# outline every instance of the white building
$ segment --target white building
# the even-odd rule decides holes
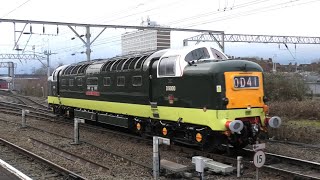
[[[127,54],[133,52],[142,52],[154,50],[159,50],[163,49],[170,48],[170,31],[147,30],[139,30],[137,31],[131,32],[123,34],[122,33],[121,40],[122,54]],[[155,23],[155,22],[148,19],[147,21],[143,21],[140,25],[155,27],[161,27]]]

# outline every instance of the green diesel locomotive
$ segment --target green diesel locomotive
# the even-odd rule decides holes
[[[265,103],[263,80],[263,69],[256,63],[243,60],[231,60],[223,53],[209,46],[192,46],[179,49],[170,49],[119,56],[107,59],[101,59],[67,65],[57,68],[49,79],[49,91],[48,102],[54,112],[71,118],[75,117],[91,121],[127,128],[139,134],[163,136],[169,138],[173,141],[209,148],[228,144],[239,148],[255,142],[261,133],[266,133],[269,126],[275,128],[280,127],[281,121],[280,117],[267,118],[268,107]]]

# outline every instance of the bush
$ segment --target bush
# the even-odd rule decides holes
[[[269,106],[270,110],[270,115],[272,116],[277,115],[275,116],[286,117],[290,119],[296,119],[294,120],[300,119],[304,119],[315,120],[320,119],[320,102],[315,100],[305,100],[303,101],[291,100],[289,101],[282,101],[271,102]]]
[[[294,100],[298,100],[300,101],[304,99],[307,93],[308,89],[304,82],[303,78],[299,74],[293,73],[295,74],[275,73],[264,73],[264,79],[265,85],[264,89],[265,91],[265,95],[272,101],[281,101]]]

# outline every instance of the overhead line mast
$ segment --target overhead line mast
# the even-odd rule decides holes
[[[183,41],[184,46],[188,46],[188,42],[196,42],[196,44],[200,43],[201,42],[214,42],[218,44],[220,48],[224,51],[224,43],[227,42],[237,42],[258,43],[266,43],[289,44],[320,44],[320,37],[295,36],[291,36],[269,35],[263,35],[241,34],[228,34],[220,33],[222,34],[208,32],[202,34],[185,39]]]

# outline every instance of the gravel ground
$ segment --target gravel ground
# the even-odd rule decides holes
[[[63,138],[50,134],[31,129],[32,128],[22,129],[12,124],[0,121],[0,127],[7,127],[5,128],[0,128],[0,133],[1,137],[20,146],[48,159],[58,164],[82,175],[90,179],[150,179],[150,176],[146,170],[139,167],[135,165],[128,165],[124,162],[121,162],[119,158],[114,158],[114,157],[86,144],[76,145],[69,145],[72,141],[68,139]],[[28,140],[29,137],[34,138],[47,143],[66,150],[72,153],[78,154],[78,155],[90,160],[104,165],[110,168],[110,171],[106,172],[100,172],[97,170],[92,169],[54,154],[37,147],[33,146]],[[121,171],[129,172],[131,173],[121,173]]]
[[[10,102],[15,103],[20,103],[18,100],[8,96],[0,95],[0,101]]]
[[[3,95],[0,95],[0,101],[3,101],[17,103],[21,103],[20,101],[12,97]],[[47,105],[47,98],[39,97],[26,96],[29,98],[35,101],[44,105]]]
[[[73,140],[63,138],[36,130],[30,128],[24,129],[17,127],[17,125],[10,124],[0,121],[0,136],[27,149],[32,151],[39,155],[44,157],[60,165],[91,179],[152,179],[150,172],[146,169],[134,164],[130,165],[119,158],[116,158],[109,154],[85,143],[76,146],[70,144]],[[152,147],[151,143],[137,142],[139,141],[116,135],[111,135],[107,133],[103,133],[103,134],[82,128],[80,128],[80,139],[97,145],[105,149],[110,149],[133,158],[147,165],[152,165]],[[27,139],[31,137],[65,150],[69,152],[77,154],[100,164],[110,167],[110,171],[106,172],[99,172],[90,168],[85,167],[79,164],[33,146]],[[267,151],[315,161],[315,152],[319,158],[319,152],[315,150],[305,149],[291,145],[286,145],[274,143],[267,143]],[[52,122],[41,121],[37,120],[27,119],[27,123],[28,125],[40,128],[46,131],[53,132],[72,138],[73,136],[73,127]],[[166,151],[164,147],[161,152],[161,158],[169,160],[186,165],[191,165],[191,159],[171,151]],[[251,169],[245,170],[245,175],[241,179],[255,179],[255,172]],[[207,179],[236,179],[235,175],[229,176],[214,175],[214,174]],[[260,172],[262,179],[281,179],[281,177],[262,172]],[[21,117],[1,114],[0,117],[10,119],[10,121],[21,122]],[[172,179],[172,177],[163,177],[160,179]]]
[[[320,149],[310,148],[295,145],[276,143],[266,143],[266,151],[272,153],[279,154],[283,155],[297,158],[311,161],[318,162],[320,163]]]
[[[7,127],[0,129],[0,136],[40,155],[64,167],[76,172],[81,172],[80,174],[91,179],[153,179],[149,171],[136,165],[130,165],[111,155],[103,151],[85,143],[75,146],[70,144],[72,140],[59,137],[49,134],[30,129],[21,129],[14,125],[8,124],[0,121],[0,127]],[[152,165],[152,143],[143,143],[130,139],[116,135],[111,135],[106,133],[102,134],[90,130],[80,129],[80,138],[105,149],[110,149],[133,158],[147,165]],[[27,141],[28,137],[34,138],[83,157],[111,168],[109,172],[99,172],[76,163],[51,153],[35,147]],[[266,143],[266,152],[275,153],[303,159],[320,162],[320,153],[319,149],[312,149],[294,145],[275,143]],[[311,128],[296,128],[292,131],[286,127],[275,131],[271,131],[271,135],[281,139],[290,139],[302,142],[320,143],[319,139],[314,137],[311,132],[319,132],[319,130],[315,130]],[[71,126],[29,119],[27,123],[32,126],[40,128],[46,131],[53,132],[73,138],[73,127]],[[170,160],[185,165],[191,165],[191,159],[182,155],[161,149],[161,158]],[[249,168],[241,179],[255,179],[255,171]],[[260,172],[262,179],[281,179],[281,177],[262,172]],[[235,179],[235,176],[229,177],[217,175],[209,175],[209,179]],[[22,118],[8,115],[0,115],[2,117],[6,117],[13,121],[20,122]],[[0,95],[0,100],[19,103],[13,98]],[[39,102],[47,103],[45,98],[37,97],[30,97]],[[170,179],[173,177],[163,177],[160,179]]]
[[[128,163],[88,144],[84,143],[80,145],[70,145],[72,139],[67,139],[43,132],[29,128],[25,129],[21,129],[16,125],[11,124],[0,121],[0,136],[33,152],[58,164],[82,175],[90,179],[152,179],[152,175],[148,170],[137,165]],[[119,135],[111,135],[107,133],[102,134],[91,130],[80,129],[80,139],[97,145],[105,149],[110,149],[133,158],[147,165],[152,165],[152,143],[143,143],[124,137],[119,137]],[[83,157],[111,168],[106,172],[100,172],[64,158],[34,146],[28,140],[29,137],[34,138]],[[320,162],[320,152],[318,150],[291,145],[275,143],[267,143],[266,148],[268,152],[276,153],[309,160]],[[34,127],[40,128],[46,131],[58,133],[64,136],[73,137],[73,126],[58,124],[51,122],[27,119],[27,124]],[[175,152],[165,150],[163,147],[161,153],[161,158],[169,160],[186,165],[191,165],[191,159]],[[239,179],[255,179],[255,173],[253,169],[247,169],[244,176]],[[0,114],[0,117],[19,123],[21,122],[21,117],[12,116],[10,115]],[[281,179],[283,178],[264,172],[260,172],[261,179]],[[212,174],[207,179],[236,179],[235,175],[229,176],[224,176]],[[172,175],[167,177],[161,177],[161,179],[173,179]],[[10,97],[0,97],[6,100],[10,100]]]

